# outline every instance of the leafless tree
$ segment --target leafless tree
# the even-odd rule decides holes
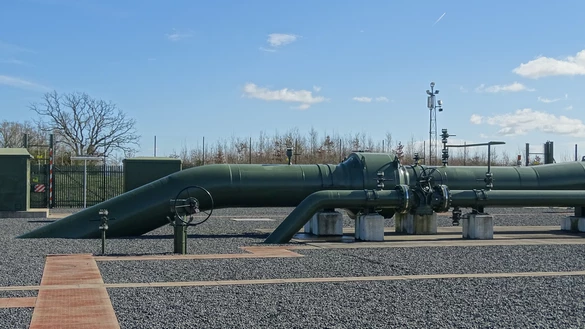
[[[0,147],[7,148],[17,148],[24,147],[24,135],[28,134],[28,143],[31,145],[39,145],[49,143],[45,139],[46,136],[43,133],[42,128],[36,127],[31,123],[27,121],[25,123],[5,121],[0,122]]]
[[[127,118],[125,113],[118,109],[116,105],[110,102],[93,98],[87,94],[77,92],[61,95],[54,91],[44,95],[42,102],[30,104],[30,109],[42,117],[37,123],[44,125],[46,129],[56,133],[58,141],[66,146],[72,154],[81,155],[107,156],[116,151],[122,151],[126,157],[136,151],[134,146],[138,146],[140,136],[136,134],[134,119]]]

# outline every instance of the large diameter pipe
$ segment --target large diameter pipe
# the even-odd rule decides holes
[[[141,235],[168,224],[167,216],[174,218],[170,209],[170,200],[175,198],[180,191],[189,186],[200,186],[208,190],[213,198],[214,208],[241,207],[292,207],[297,205],[308,195],[319,190],[327,189],[362,188],[363,181],[352,181],[343,169],[334,165],[309,165],[297,166],[240,164],[242,165],[208,165],[180,171],[135,189],[23,235],[22,238],[92,238],[99,237],[98,223],[91,220],[98,218],[99,209],[107,209],[112,219],[109,223],[108,236],[113,237]],[[190,189],[178,197],[194,196],[199,200],[202,211],[211,209],[211,200],[203,190]]]
[[[173,217],[168,203],[185,187],[194,185],[203,187],[211,193],[215,208],[244,207],[295,207],[312,193],[322,190],[354,190],[374,187],[377,181],[370,179],[379,170],[384,170],[387,178],[393,178],[396,183],[403,179],[398,176],[405,171],[396,171],[398,163],[394,154],[371,154],[366,157],[358,154],[352,154],[343,162],[337,165],[322,164],[302,165],[216,164],[187,169],[167,176],[69,216],[20,236],[20,238],[98,238],[100,233],[97,223],[92,220],[99,219],[98,213],[100,209],[108,209],[110,217],[108,236],[115,237],[141,235],[168,224],[167,216]],[[210,199],[203,190],[190,189],[189,194],[200,201],[200,211],[210,210],[211,205]],[[367,157],[370,170],[364,164]],[[186,198],[188,193],[183,193],[179,198]]]
[[[585,162],[567,162],[525,167],[497,166],[492,166],[491,170],[494,179],[493,184],[493,190],[528,190],[532,189],[543,190],[585,190]],[[432,173],[435,183],[446,185],[452,190],[462,190],[481,189],[485,188],[484,178],[487,170],[487,166],[447,166],[445,167],[435,167],[436,170]],[[410,185],[414,186],[424,167],[418,166],[406,166],[410,180]],[[425,170],[430,173],[432,169],[429,168]]]
[[[349,190],[337,191],[325,190],[313,193],[303,200],[267,238],[264,243],[287,243],[311,218],[316,212],[323,209],[344,208],[364,208],[364,209],[376,207],[395,208],[402,205],[402,196],[398,191],[392,190],[375,191],[369,190]]]
[[[539,206],[562,207],[585,206],[585,191],[578,191],[570,190],[566,191],[558,190],[547,190],[543,191],[527,190],[494,190],[484,191],[478,190],[474,191],[470,190],[456,190],[450,192],[452,201],[450,206],[469,207],[486,207],[490,206],[513,207],[535,207]]]

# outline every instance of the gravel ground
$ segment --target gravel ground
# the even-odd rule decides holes
[[[577,256],[585,254],[585,245],[542,245],[536,246],[445,247],[389,248],[302,250],[294,251],[307,256],[300,258],[217,259],[204,260],[138,261],[119,261],[97,262],[105,283],[149,282],[162,282],[265,279],[288,278],[399,275],[510,272],[558,271],[576,271],[585,270],[585,259]]]
[[[0,328],[27,328],[32,318],[33,308],[0,308]],[[37,297],[37,291],[0,291],[0,298],[27,297]]]
[[[585,277],[564,278],[473,279],[421,280],[414,282],[370,282],[291,284],[250,286],[108,289],[123,328],[207,328],[294,327],[345,328],[363,326],[370,328],[385,327],[565,327],[583,327],[585,315],[583,304]],[[302,258],[198,260],[185,261],[97,262],[106,282],[178,281],[300,277],[527,271],[561,271],[585,269],[585,260],[577,256],[585,253],[585,246],[550,245],[546,246],[493,246],[489,247],[393,248],[328,250],[297,250],[307,256]],[[0,224],[0,286],[40,285],[46,254],[99,253],[100,240],[50,239],[14,239],[20,235],[48,222],[23,219],[1,219]],[[257,229],[273,229],[291,212],[292,208],[218,209],[207,223],[190,229],[189,253],[244,253],[239,247],[261,243],[267,235],[258,233]],[[107,254],[166,254],[172,252],[172,227],[166,226],[141,237],[122,239],[107,239]],[[569,210],[557,208],[528,209],[524,208],[494,209],[486,209],[495,216],[495,225],[557,225]],[[27,328],[33,309],[0,309],[0,328]],[[273,222],[235,222],[229,218],[272,218]],[[0,292],[0,297],[36,296],[36,292]],[[439,226],[451,226],[451,218],[439,215]],[[345,215],[345,226],[352,227],[354,222]],[[408,313],[398,309],[398,305],[409,305]],[[52,212],[66,215],[67,209]],[[393,226],[393,220],[386,220],[386,226]]]
[[[33,308],[0,308],[0,328],[13,329],[28,328],[31,321],[33,312]]]
[[[1,219],[0,224],[0,248],[3,252],[3,257],[0,257],[0,286],[21,285],[36,285],[40,284],[46,254],[92,253],[99,254],[101,245],[98,239],[81,240],[69,239],[14,239],[19,235],[49,223],[44,220],[10,219]],[[239,247],[261,243],[268,234],[258,233],[257,229],[274,229],[290,212],[292,208],[237,208],[233,209],[217,209],[209,221],[199,226],[189,229],[188,252],[192,254],[205,253],[244,253]],[[172,237],[172,227],[165,226],[141,237],[121,239],[108,239],[106,245],[106,253],[134,255],[147,254],[165,254],[172,253],[173,244]],[[530,209],[522,208],[494,208],[488,210],[495,215],[496,225],[536,225],[559,225],[560,218],[567,215],[559,212],[568,210],[555,208]],[[272,222],[259,221],[251,222],[237,222],[230,219],[239,217],[243,218],[248,217],[276,219]],[[443,226],[451,226],[451,220],[446,216],[439,216],[439,224]],[[52,210],[53,215],[72,213],[76,210]],[[352,227],[354,222],[345,215],[345,225]],[[388,226],[393,225],[393,219],[386,221]]]
[[[583,328],[585,324],[585,279],[581,277],[562,277],[556,278],[457,279],[373,282],[322,283],[174,288],[140,288],[108,289],[122,328]]]

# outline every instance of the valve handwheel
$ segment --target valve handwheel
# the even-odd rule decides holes
[[[191,185],[184,188],[178,193],[174,200],[174,210],[175,214],[185,225],[190,226],[194,226],[199,225],[207,221],[211,216],[213,212],[214,205],[214,201],[212,196],[210,192],[203,187],[195,185]],[[201,211],[199,207],[201,203],[197,198],[190,195],[194,195],[193,190],[200,190],[204,192],[209,198],[210,202],[210,209],[207,211]],[[205,218],[195,223],[192,223],[194,219],[194,215],[200,213],[207,215]],[[185,202],[178,203],[180,197],[185,191],[187,194],[186,198],[184,198]],[[182,214],[177,213],[179,209],[182,209]],[[189,219],[185,220],[188,215]]]

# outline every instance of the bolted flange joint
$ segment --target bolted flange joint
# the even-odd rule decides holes
[[[395,190],[396,190],[400,193],[402,202],[401,206],[396,209],[396,213],[405,214],[409,212],[412,206],[412,198],[410,188],[408,185],[402,184],[400,185],[396,185]]]
[[[432,198],[431,205],[432,209],[436,212],[445,212],[450,209],[452,200],[450,192],[446,185],[439,184],[433,187],[434,192]]]

